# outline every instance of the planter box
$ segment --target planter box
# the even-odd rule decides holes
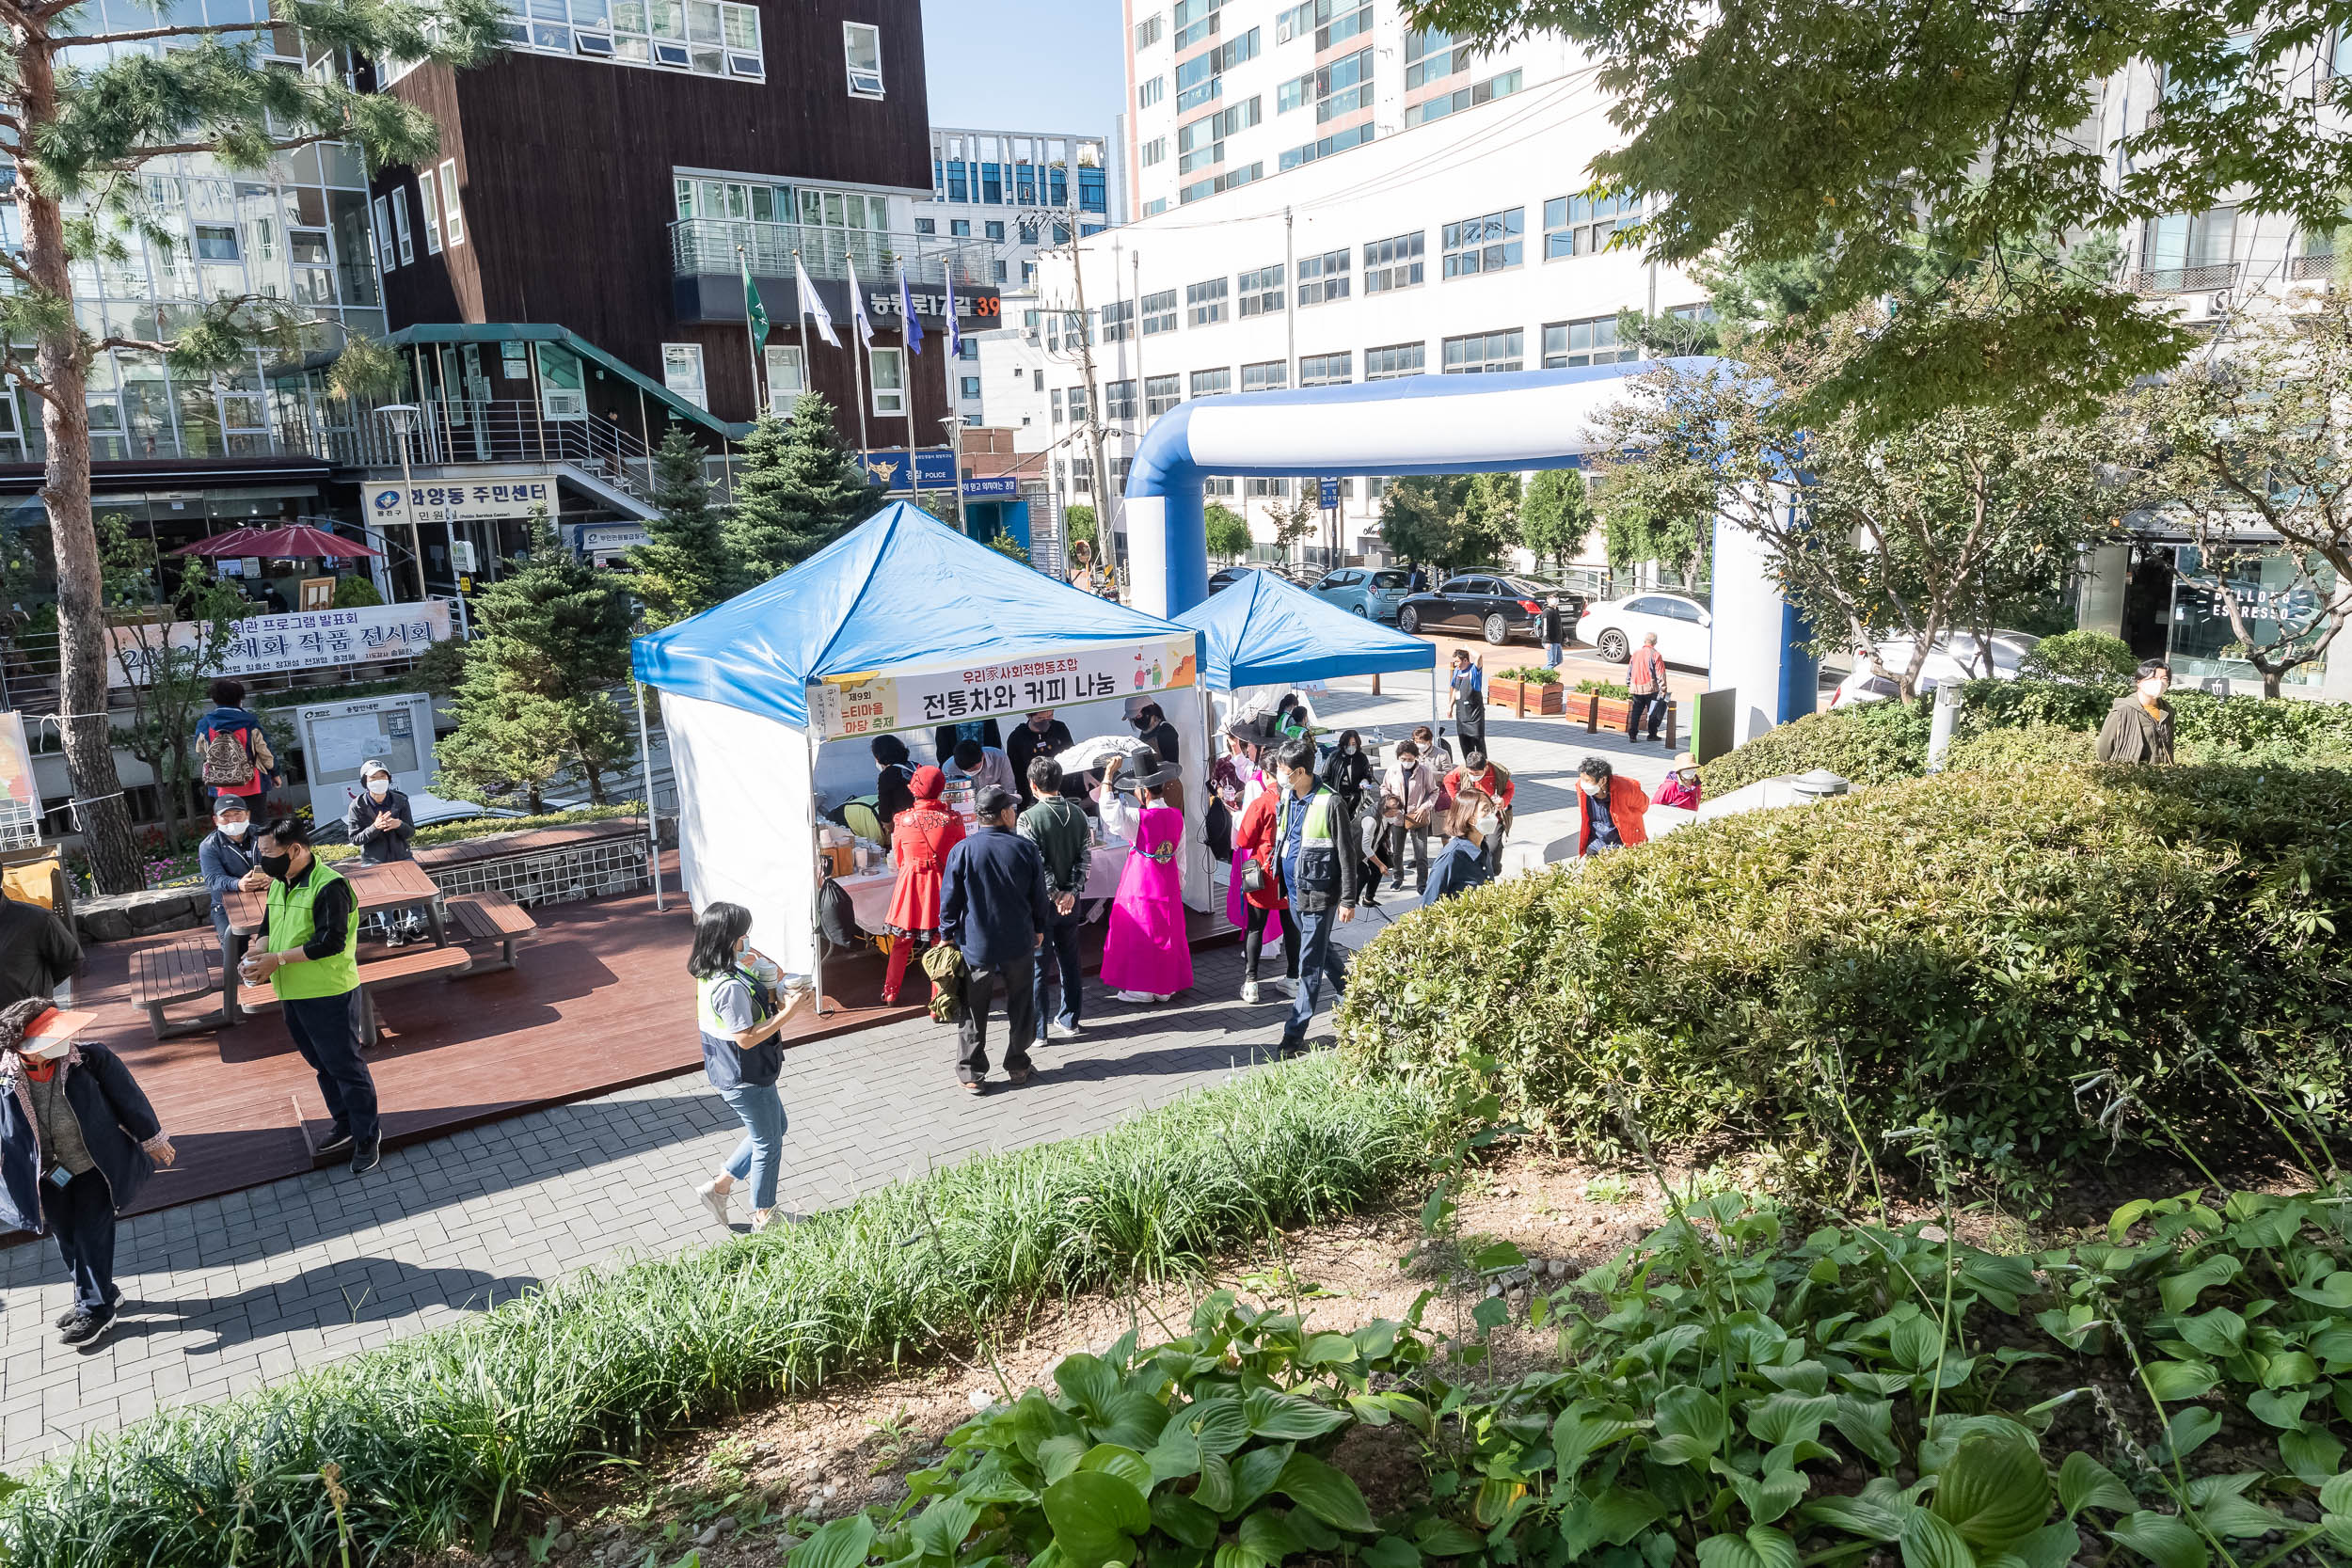
[[[1557,716],[1565,713],[1565,685],[1561,683],[1520,682],[1496,677],[1488,682],[1489,701],[1493,705],[1509,708],[1519,718],[1531,713]]]
[[[1573,697],[1570,718],[1582,720],[1588,734],[1608,730],[1625,734],[1630,705],[1629,700],[1584,693]],[[1678,744],[1678,704],[1669,699],[1661,724],[1663,742],[1671,751]]]

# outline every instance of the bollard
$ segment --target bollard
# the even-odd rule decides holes
[[[1928,773],[1939,773],[1946,768],[1957,716],[1962,701],[1962,689],[1957,684],[1947,684],[1939,687],[1935,694],[1926,765]]]

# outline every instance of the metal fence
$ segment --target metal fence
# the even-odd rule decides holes
[[[902,264],[912,284],[938,286],[950,278],[962,287],[995,286],[1000,246],[993,242],[877,230],[857,230],[771,222],[700,218],[675,221],[671,227],[675,274],[732,275],[746,263],[755,277],[791,278],[796,256],[813,279],[847,279],[852,263],[861,281],[870,285],[894,281]],[[771,302],[771,309],[781,314],[790,301]]]
[[[571,465],[647,501],[653,493],[651,460],[643,431],[583,412],[577,417],[548,418],[541,403],[520,400],[432,403],[408,419],[405,436],[401,416],[372,410],[354,427],[326,432],[330,457],[341,464],[397,471],[403,461],[403,448],[410,467],[491,462]]]

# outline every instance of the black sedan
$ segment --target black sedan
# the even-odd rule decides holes
[[[1258,565],[1238,565],[1224,568],[1212,575],[1208,583],[1208,591],[1212,595],[1245,579],[1251,573],[1269,570],[1273,568]]]
[[[1432,592],[1407,597],[1398,610],[1398,629],[1409,634],[1423,630],[1482,635],[1486,642],[1501,646],[1517,636],[1538,637],[1540,616],[1547,605],[1558,605],[1564,620],[1564,630],[1569,637],[1584,605],[1581,594],[1535,578],[1473,571],[1453,577]]]

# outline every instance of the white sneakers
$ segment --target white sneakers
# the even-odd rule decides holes
[[[1240,990],[1240,1000],[1245,1005],[1254,1006],[1260,1004],[1261,996],[1259,982],[1253,978],[1245,980]]]
[[[1114,999],[1120,1002],[1140,1005],[1151,1005],[1162,1003],[1168,1000],[1167,996],[1135,990],[1122,990],[1114,993]]]
[[[695,1190],[698,1197],[723,1228],[731,1229],[730,1208],[731,1191],[723,1193],[717,1190],[715,1180],[697,1186]]]
[[[1284,976],[1272,982],[1280,989],[1286,997],[1295,999],[1298,992],[1299,982],[1295,977]]]
[[[794,1212],[779,1210],[771,1210],[767,1214],[755,1217],[751,1228],[755,1232],[796,1226],[806,1223],[807,1216]]]
[[[1078,1026],[1065,1023],[1057,1019],[1048,1022],[1047,1034],[1049,1039],[1065,1040],[1078,1037],[1081,1032]]]

